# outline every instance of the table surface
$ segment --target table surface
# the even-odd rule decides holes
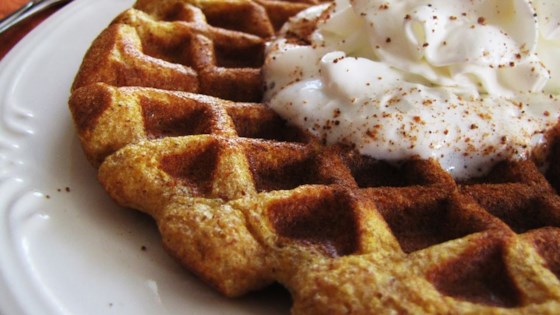
[[[57,10],[61,8],[61,4],[48,9],[43,12],[37,14],[17,25],[13,28],[0,35],[0,60],[9,52],[11,48],[17,44],[26,34]],[[25,4],[28,0],[0,0],[0,18],[2,18]]]

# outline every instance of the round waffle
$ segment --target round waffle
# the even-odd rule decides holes
[[[409,160],[397,166],[360,155],[344,146],[326,146],[305,132],[291,126],[260,102],[263,93],[260,73],[266,43],[289,17],[313,3],[260,0],[249,1],[141,0],[121,15],[92,43],[74,83],[69,104],[86,156],[99,171],[99,181],[118,204],[145,212],[155,218],[165,247],[180,263],[226,296],[238,296],[278,281],[292,293],[294,314],[448,313],[560,313],[560,203],[557,162],[560,146],[552,143],[549,170],[543,175],[532,161],[503,161],[485,177],[458,183],[433,160]]]

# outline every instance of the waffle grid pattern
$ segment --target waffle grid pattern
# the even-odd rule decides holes
[[[292,293],[294,314],[446,313],[476,313],[509,314],[558,313],[560,309],[560,199],[556,192],[557,167],[553,165],[544,176],[532,161],[501,162],[485,177],[458,184],[433,161],[411,160],[397,166],[359,155],[346,147],[327,147],[313,137],[288,125],[260,103],[260,64],[263,51],[225,62],[235,55],[219,50],[262,46],[286,18],[309,4],[272,1],[140,1],[130,10],[122,14],[93,44],[75,81],[70,106],[87,157],[99,170],[99,179],[110,195],[121,205],[143,211],[156,219],[165,248],[192,272],[227,296],[238,296],[278,281]],[[554,161],[559,145],[553,145],[550,161]]]

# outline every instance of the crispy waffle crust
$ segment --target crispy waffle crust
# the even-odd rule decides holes
[[[560,198],[556,193],[560,171],[554,162],[545,175],[530,161],[500,163],[485,177],[458,184],[433,161],[409,160],[397,166],[367,158],[341,146],[327,147],[306,133],[289,126],[273,112],[261,104],[262,84],[260,73],[266,43],[287,18],[311,4],[270,0],[240,1],[139,0],[134,7],[120,15],[93,43],[74,82],[69,104],[86,156],[99,170],[99,181],[118,204],[145,212],[156,220],[165,247],[179,262],[226,296],[238,296],[278,281],[292,293],[294,314],[456,313],[560,313]],[[553,143],[549,161],[559,161],[560,146]]]

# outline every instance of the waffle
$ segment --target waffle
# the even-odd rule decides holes
[[[327,146],[309,134],[290,125],[261,103],[262,93],[260,73],[264,45],[288,17],[311,4],[262,0],[248,1],[157,1],[141,0],[121,15],[93,42],[74,83],[69,104],[85,154],[93,165],[99,168],[98,179],[116,203],[152,215],[159,228],[164,246],[179,262],[225,296],[239,296],[277,282],[291,291],[294,314],[460,313],[525,314],[560,313],[560,224],[559,167],[552,162],[560,158],[560,142],[551,140],[548,172],[541,172],[533,161],[505,161],[496,165],[486,176],[458,183],[433,160],[408,160],[396,165],[363,156],[343,145]]]

